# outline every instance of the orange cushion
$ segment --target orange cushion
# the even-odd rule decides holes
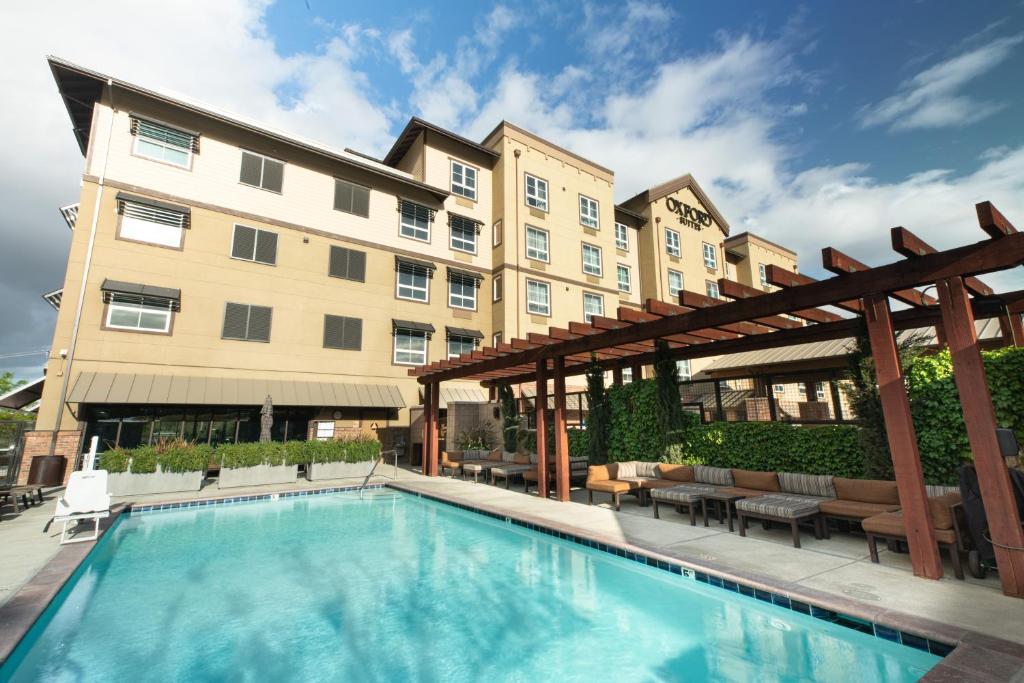
[[[640,482],[641,488],[649,489],[662,488],[667,488],[675,486],[680,483],[677,481],[661,478],[662,479],[654,478],[648,478],[650,479],[645,479]]]
[[[952,492],[942,495],[928,498],[929,510],[931,514],[934,528],[938,530],[949,529],[953,529],[953,515],[952,506],[961,502],[961,495],[956,492]]]
[[[692,466],[666,463],[661,463],[657,466],[660,476],[664,479],[676,482],[694,482],[694,472]]]
[[[447,458],[453,461],[458,461],[463,459],[463,451],[459,450],[454,450],[450,451],[442,451],[443,456],[447,456]]]
[[[514,461],[515,464],[531,464],[530,455],[528,454],[516,454]]]
[[[501,461],[503,453],[502,453],[501,449],[494,449],[489,455],[487,459],[490,461]]]
[[[833,482],[838,498],[840,499],[871,503],[896,505],[900,504],[897,487],[895,481],[879,480],[863,480],[835,477]]]
[[[608,465],[599,465],[589,466],[587,479],[588,483],[592,481],[606,481],[614,479],[616,473],[615,470],[617,469],[613,463]]]
[[[856,519],[864,519],[885,512],[892,512],[899,509],[898,505],[871,503],[856,501],[836,499],[820,503],[820,510],[825,515]]]
[[[591,490],[612,493],[625,493],[636,487],[632,484],[624,481],[587,481],[586,488]]]
[[[760,491],[777,492],[781,491],[777,473],[773,472],[753,471],[738,469],[732,469],[735,488],[752,489]]]
[[[906,529],[902,512],[890,512],[873,516],[862,521],[862,527],[865,532],[888,538],[906,538]],[[953,529],[943,529],[937,528],[934,532],[936,540],[941,543],[954,543],[956,539]]]

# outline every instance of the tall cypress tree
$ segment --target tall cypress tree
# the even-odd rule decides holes
[[[587,396],[588,412],[586,421],[588,452],[588,459],[591,464],[605,464],[608,460],[608,438],[610,418],[610,409],[604,387],[604,373],[597,361],[596,355],[591,354],[591,360],[586,373],[587,381]]]
[[[517,435],[519,424],[519,418],[517,404],[513,391],[508,384],[501,384],[498,388],[498,393],[503,425],[502,436],[504,451],[516,452],[517,447]]]
[[[684,418],[678,385],[678,372],[676,361],[670,356],[670,349],[666,341],[659,339],[656,343],[654,366],[657,395],[656,405],[658,422],[663,446],[667,447],[684,427]]]

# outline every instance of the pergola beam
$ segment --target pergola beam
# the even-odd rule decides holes
[[[870,269],[867,265],[831,247],[827,247],[822,250],[822,262],[825,269],[835,274],[840,275]],[[892,294],[894,298],[914,306],[938,305],[938,299],[914,289],[895,290]]]
[[[806,275],[789,271],[775,264],[769,264],[766,268],[766,278],[770,284],[783,288],[787,288],[814,283],[819,281]],[[831,302],[828,304],[858,314],[863,312],[862,304],[859,300],[851,299]],[[800,315],[798,311],[793,315]]]
[[[898,253],[908,258],[916,258],[920,256],[937,253],[936,249],[906,228],[897,226],[891,229],[892,249]],[[990,296],[994,294],[994,290],[976,277],[964,277],[965,283],[973,294],[984,296]]]

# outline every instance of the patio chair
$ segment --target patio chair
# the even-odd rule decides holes
[[[964,545],[959,526],[956,519],[957,509],[963,502],[960,493],[948,493],[943,495],[928,497],[928,510],[932,521],[934,534],[939,547],[947,549],[950,556],[956,578],[965,580],[961,562],[960,552]],[[882,513],[863,520],[862,525],[866,535],[870,558],[873,563],[878,563],[877,539],[905,541],[907,537],[905,522],[902,511]]]
[[[63,495],[58,498],[54,517],[46,525],[45,532],[53,522],[63,522],[60,544],[97,540],[100,520],[109,517],[111,496],[107,491],[107,471],[103,470],[73,471]],[[78,524],[89,520],[94,521],[94,530],[91,536],[67,538],[68,525],[72,523]]]

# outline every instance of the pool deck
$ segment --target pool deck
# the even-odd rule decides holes
[[[882,551],[880,564],[870,564],[863,536],[835,532],[830,540],[817,540],[805,531],[801,550],[791,547],[788,529],[764,530],[756,523],[743,539],[713,519],[705,528],[699,518],[696,526],[667,506],[662,508],[662,520],[655,520],[650,507],[640,507],[631,496],[624,499],[621,512],[613,511],[602,495],[597,505],[586,505],[586,491],[573,490],[573,502],[563,504],[513,490],[448,478],[428,478],[402,468],[394,479],[390,467],[375,482],[514,518],[685,564],[695,569],[784,594],[846,614],[897,627],[945,642],[961,643],[926,680],[991,681],[1024,680],[1024,602],[1002,596],[996,579],[958,581],[947,565],[947,577],[937,582],[913,577],[907,555]],[[10,649],[9,638],[35,610],[26,610],[22,602],[48,601],[94,544],[84,543],[60,547],[57,524],[46,535],[40,530],[52,514],[56,492],[48,492],[46,503],[13,516],[5,511],[0,526],[0,548],[4,549],[0,566],[0,662]],[[152,504],[312,489],[362,483],[350,480],[323,482],[298,481],[293,484],[218,490],[215,484],[196,492],[119,498],[118,503]]]

